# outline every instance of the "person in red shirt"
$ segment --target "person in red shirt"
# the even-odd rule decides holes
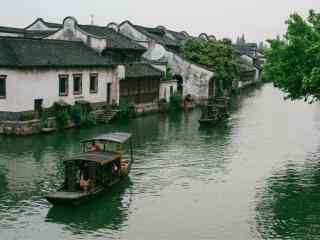
[[[102,151],[101,150],[101,149],[99,145],[97,145],[94,141],[91,147],[91,151],[96,152]]]

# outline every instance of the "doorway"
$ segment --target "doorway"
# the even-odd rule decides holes
[[[43,109],[42,105],[43,103],[43,99],[35,99],[34,102],[34,111],[38,113],[40,115],[42,113]]]
[[[112,90],[111,86],[112,88],[112,83],[107,83],[107,100],[106,98],[107,102],[107,105],[110,105],[111,103],[111,88]]]
[[[183,79],[181,75],[175,75],[174,74],[173,79],[177,80],[177,92],[181,94],[182,96],[183,94]]]

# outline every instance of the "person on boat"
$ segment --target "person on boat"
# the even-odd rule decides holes
[[[128,170],[129,164],[127,161],[123,161],[122,163],[121,161],[121,170],[122,172],[126,172]]]
[[[91,151],[96,152],[102,151],[101,150],[101,149],[99,145],[94,142],[93,142],[91,147]]]
[[[87,181],[82,178],[80,181],[80,188],[86,191],[89,189],[90,184],[90,180],[88,179]]]

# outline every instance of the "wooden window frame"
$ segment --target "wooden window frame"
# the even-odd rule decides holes
[[[81,73],[76,73],[78,74],[73,74],[73,95],[82,95],[82,80],[83,78]],[[80,80],[79,87],[80,88],[79,91],[75,91],[75,79],[78,78],[78,76]]]
[[[4,82],[4,95],[2,96],[0,96],[0,99],[6,99],[7,95],[7,88],[6,90],[7,86],[6,88],[7,84],[6,83],[7,75],[0,75],[0,80],[3,80]]]
[[[95,94],[98,93],[98,89],[99,83],[98,85],[99,79],[99,74],[97,73],[90,73],[89,78],[89,91],[91,94]],[[91,77],[95,77],[95,90],[91,90]]]
[[[59,87],[58,85],[59,96],[68,96],[69,90],[69,75],[67,74],[60,74],[59,77]],[[61,79],[66,79],[65,90],[65,92],[64,93],[60,92],[60,83]]]

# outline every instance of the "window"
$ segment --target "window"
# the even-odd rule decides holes
[[[82,74],[74,74],[73,77],[73,89],[74,95],[81,95],[82,93]]]
[[[91,73],[90,76],[90,93],[97,93],[98,91],[98,74],[96,73]]]
[[[59,96],[67,96],[68,94],[68,80],[69,76],[67,75],[59,75]]]
[[[6,76],[4,75],[0,75],[0,100],[2,97],[2,99],[6,98]]]

